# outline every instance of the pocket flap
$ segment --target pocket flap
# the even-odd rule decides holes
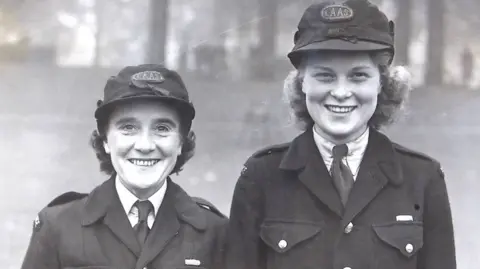
[[[99,266],[90,265],[90,266],[71,267],[63,267],[63,269],[113,269],[113,267],[109,266],[103,266],[99,265]]]
[[[393,247],[397,249],[404,255],[407,257],[413,256],[418,250],[422,248],[423,244],[423,222],[410,222],[394,222],[383,224],[374,224],[373,228],[378,237],[384,242]]]
[[[303,241],[315,236],[317,234],[322,231],[322,223],[318,223],[295,221],[276,221],[267,220],[262,224],[260,232],[260,236],[264,242],[276,251],[280,253],[283,253],[289,250],[294,246]]]

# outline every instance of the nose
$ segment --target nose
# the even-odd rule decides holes
[[[134,148],[139,151],[144,153],[148,153],[154,150],[155,148],[155,144],[153,140],[151,139],[151,135],[147,132],[143,132],[143,133],[139,135],[139,136],[135,142]]]
[[[343,100],[348,98],[352,96],[352,91],[351,91],[349,83],[344,79],[340,79],[339,78],[338,83],[335,84],[330,92],[330,95],[339,100]]]

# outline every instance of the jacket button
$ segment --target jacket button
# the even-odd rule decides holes
[[[350,267],[344,267],[344,269],[353,269]]]
[[[352,231],[353,225],[351,222],[345,227],[344,232],[344,233],[348,234]]]
[[[284,240],[280,240],[278,244],[278,247],[281,249],[283,249],[287,247],[287,242]]]
[[[413,245],[411,244],[407,244],[405,248],[406,252],[408,253],[412,253],[413,249]]]

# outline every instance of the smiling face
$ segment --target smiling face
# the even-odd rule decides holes
[[[307,109],[315,124],[315,130],[326,139],[336,144],[344,143],[355,140],[367,129],[368,123],[376,108],[378,95],[381,91],[380,74],[378,67],[372,61],[370,55],[366,52],[331,52],[312,55],[306,60],[305,71],[302,89],[306,96]]]
[[[157,102],[138,101],[131,103],[118,105],[110,115],[104,145],[106,152],[110,155],[113,166],[121,183],[134,194],[138,197],[147,198],[157,191],[174,168],[177,158],[181,154],[182,142],[180,131],[180,118],[176,110],[166,104],[161,104]]]

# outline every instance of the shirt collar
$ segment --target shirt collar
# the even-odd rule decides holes
[[[129,214],[132,207],[135,203],[139,199],[124,186],[119,180],[118,175],[115,179],[115,187],[119,197],[121,203],[127,215]],[[163,201],[166,192],[168,179],[165,181],[161,188],[155,193],[150,197],[148,199],[152,204],[154,208],[155,217]]]
[[[369,127],[360,137],[355,140],[347,143],[349,151],[347,157],[354,156],[363,156],[364,153],[368,144],[369,136]],[[313,126],[313,134],[315,142],[323,158],[333,158],[332,151],[335,144],[318,134]]]

